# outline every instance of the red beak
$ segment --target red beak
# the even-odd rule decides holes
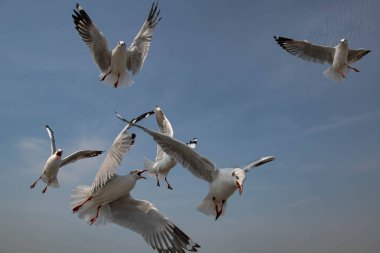
[[[243,186],[237,181],[236,180],[236,185],[239,191],[240,196],[243,192]]]

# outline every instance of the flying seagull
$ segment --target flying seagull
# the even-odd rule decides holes
[[[106,224],[108,222],[114,223],[140,234],[151,247],[159,252],[185,252],[185,250],[196,252],[200,246],[196,243],[158,210],[150,201],[134,199],[130,194],[136,183],[139,179],[146,178],[141,174],[147,170],[136,169],[130,172],[129,174],[122,176],[115,174],[116,169],[120,166],[124,155],[130,150],[134,143],[136,134],[128,134],[127,129],[131,126],[127,125],[121,131],[114,141],[112,146],[98,172],[91,186],[80,185],[75,188],[71,197],[71,204],[73,213],[77,212],[79,217],[92,225]]]
[[[102,32],[98,29],[84,9],[78,4],[76,4],[76,9],[74,9],[73,20],[76,28],[83,41],[87,44],[92,54],[94,60],[101,72],[99,76],[100,80],[105,81],[110,84],[115,88],[123,86],[129,86],[132,82],[130,74],[134,75],[139,72],[143,65],[146,57],[148,53],[151,42],[154,29],[161,19],[159,16],[160,11],[158,8],[158,3],[153,3],[150,10],[147,18],[140,30],[128,48],[127,49],[124,41],[119,41],[115,48],[111,52],[106,39]]]
[[[207,215],[215,216],[215,221],[224,214],[228,199],[237,189],[241,195],[243,191],[243,185],[246,178],[246,174],[252,169],[274,160],[274,156],[263,157],[255,161],[248,164],[242,168],[229,168],[219,169],[207,158],[202,156],[189,146],[169,136],[148,129],[136,124],[132,125],[141,129],[152,137],[155,142],[161,147],[163,151],[172,157],[176,161],[191,172],[196,177],[204,180],[209,183],[209,192],[197,208],[201,212]],[[117,115],[119,119],[122,119],[129,122],[121,116]]]
[[[160,186],[159,178],[163,178],[167,184],[168,189],[172,190],[173,188],[167,180],[167,176],[169,172],[177,163],[177,162],[163,151],[159,145],[157,145],[157,150],[156,155],[155,162],[152,161],[146,158],[144,160],[144,167],[148,172],[156,177],[157,182],[157,186]],[[168,136],[173,137],[174,134],[172,126],[170,122],[163,112],[160,107],[156,106],[155,110],[156,120],[159,127],[161,133]],[[197,144],[197,138],[193,138],[188,144],[190,147],[195,148]]]
[[[74,153],[62,159],[62,155],[63,153],[62,149],[56,149],[55,140],[54,134],[51,128],[47,124],[46,127],[51,143],[51,155],[47,160],[43,169],[42,175],[29,187],[33,189],[39,180],[43,179],[42,180],[46,185],[42,192],[42,194],[46,192],[48,186],[52,187],[57,188],[59,187],[59,183],[57,177],[58,172],[59,168],[71,163],[75,162],[80,159],[94,157],[99,155],[103,153],[103,151],[93,150],[81,150]]]
[[[341,39],[338,45],[334,47],[325,46],[314,44],[310,42],[305,40],[303,41],[295,40],[283,37],[274,36],[274,38],[279,45],[284,49],[291,54],[296,56],[304,60],[323,64],[324,63],[328,62],[331,66],[322,73],[328,78],[336,81],[340,81],[344,79],[350,69],[354,70],[355,72],[359,72],[359,69],[349,66],[353,63],[361,59],[371,51],[363,48],[359,49],[349,49],[347,39]]]

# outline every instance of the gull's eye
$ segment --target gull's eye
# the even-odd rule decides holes
[[[239,178],[237,175],[236,177],[237,181]]]

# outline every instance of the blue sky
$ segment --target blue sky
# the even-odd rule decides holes
[[[380,5],[378,1],[252,1],[202,0],[160,1],[162,20],[155,31],[151,48],[142,71],[134,78],[135,83],[128,89],[113,89],[98,80],[99,71],[91,59],[90,52],[78,35],[71,18],[74,1],[13,1],[1,0],[0,5],[0,41],[0,72],[2,79],[0,98],[1,130],[0,207],[0,252],[126,252],[152,252],[140,235],[112,224],[104,226],[89,226],[70,212],[69,199],[72,189],[79,184],[91,184],[104,156],[81,161],[61,169],[59,176],[61,189],[48,189],[47,194],[41,195],[42,183],[32,190],[28,187],[40,174],[50,151],[48,137],[44,126],[48,123],[55,133],[57,145],[66,155],[80,149],[108,149],[123,125],[114,115],[114,109],[127,117],[132,117],[160,105],[173,125],[176,138],[185,141],[198,136],[199,143],[197,150],[221,167],[243,165],[261,156],[275,155],[277,160],[249,173],[242,196],[233,195],[229,201],[226,215],[216,222],[195,209],[207,192],[207,184],[194,177],[179,165],[168,175],[174,191],[156,187],[154,178],[139,182],[132,194],[136,198],[149,200],[201,246],[200,252],[273,252],[312,253],[316,252],[373,253],[380,249],[380,183],[380,99],[378,52],[380,48]],[[333,46],[342,38],[348,38],[350,48],[366,48],[373,51],[354,65],[361,73],[350,73],[344,82],[338,83],[326,79],[322,73],[328,66],[305,62],[285,52],[273,41],[273,34]],[[112,47],[121,39],[129,44],[141,26],[151,5],[151,1],[131,0],[92,1],[82,0],[81,4],[104,33]],[[143,167],[143,157],[154,158],[156,150],[155,142],[135,128],[136,146],[127,154],[118,174]],[[158,129],[152,117],[142,124],[150,128]]]

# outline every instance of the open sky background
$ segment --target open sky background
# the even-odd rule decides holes
[[[198,151],[212,160],[220,167],[239,166],[265,155],[276,155],[275,161],[249,173],[242,196],[234,195],[230,198],[226,215],[216,222],[195,209],[208,190],[207,183],[197,179],[179,165],[168,176],[175,191],[156,187],[154,178],[139,182],[132,194],[136,198],[149,200],[202,247],[199,252],[319,253],[323,252],[378,253],[380,249],[380,70],[378,61],[380,49],[380,2],[375,0],[351,1],[292,1],[162,0],[159,4],[163,18],[155,31],[151,48],[144,66],[131,88],[113,89],[98,80],[99,70],[93,62],[88,49],[75,30],[71,16],[75,1],[14,1],[0,0],[0,74],[1,78],[0,109],[1,122],[0,141],[1,164],[0,169],[0,252],[56,252],[152,252],[139,234],[112,224],[91,227],[70,212],[69,197],[72,190],[78,184],[90,184],[105,156],[84,160],[61,169],[59,176],[61,189],[50,189],[43,196],[41,183],[32,191],[28,187],[40,174],[50,151],[48,136],[44,126],[48,123],[55,133],[57,145],[66,155],[80,149],[108,149],[124,124],[114,116],[114,110],[130,118],[160,105],[173,125],[176,139],[185,141],[198,136]],[[373,51],[354,65],[361,73],[350,73],[344,82],[338,83],[326,79],[322,73],[328,66],[308,63],[288,54],[274,42],[273,35],[309,40],[316,43],[335,46],[341,38],[348,38],[350,48],[366,48]],[[111,48],[121,39],[129,44],[142,25],[152,2],[147,0],[98,1],[82,0],[81,4],[107,38]],[[118,174],[142,167],[144,156],[154,160],[156,145],[149,137],[137,129],[132,130],[137,134],[135,147],[127,154]],[[153,116],[141,124],[157,130]]]

